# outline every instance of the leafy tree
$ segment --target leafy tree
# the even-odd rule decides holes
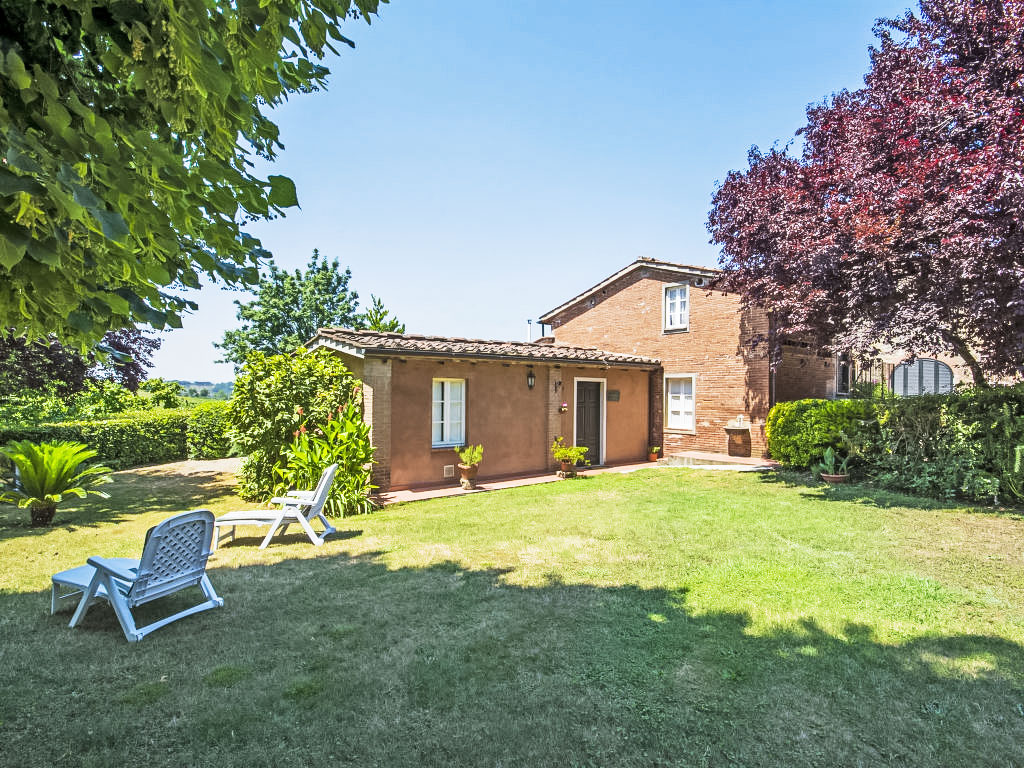
[[[1024,125],[1021,121],[1024,82],[1024,0],[922,0],[919,13],[877,23],[878,47],[873,50],[864,89],[839,93],[808,111],[802,153],[751,150],[748,170],[731,173],[715,194],[708,226],[728,274],[723,285],[741,291],[747,304],[767,309],[776,335],[812,336],[832,351],[850,350],[867,356],[879,342],[917,354],[955,353],[971,368],[975,382],[1024,371],[1024,182]]]
[[[33,341],[10,333],[0,334],[0,391],[15,392],[22,390],[47,390],[64,397],[83,391],[90,381],[111,380],[135,391],[146,376],[154,352],[159,349],[161,341],[132,328],[108,332],[100,343],[102,359],[92,352],[84,356],[75,349],[62,345],[53,337]]]
[[[166,380],[160,377],[145,381],[140,388],[150,394],[150,399],[155,406],[166,408],[177,408],[182,406],[181,398],[182,388],[179,382]]]
[[[405,333],[406,329],[405,324],[400,322],[396,317],[390,316],[390,312],[385,308],[381,299],[371,294],[372,304],[360,319],[360,326],[368,330],[384,332]]]
[[[325,88],[328,70],[319,63],[336,41],[353,46],[339,31],[346,16],[370,17],[380,0],[145,0],[0,0],[0,235],[0,326],[34,338],[53,334],[83,351],[107,330],[140,323],[157,328],[180,327],[182,311],[195,306],[166,290],[179,286],[198,287],[203,277],[243,286],[257,283],[259,260],[268,255],[243,228],[243,222],[271,218],[298,204],[294,184],[285,176],[259,177],[252,172],[254,157],[272,161],[281,146],[278,129],[266,114],[292,94]]]
[[[247,457],[238,475],[240,495],[245,499],[267,501],[277,483],[273,469],[288,446],[308,422],[313,425],[325,425],[338,410],[358,397],[358,384],[338,357],[324,350],[313,352],[300,348],[293,354],[267,355],[259,351],[251,352],[235,382],[229,413],[232,439],[239,453]]]
[[[358,293],[350,288],[351,269],[342,271],[336,259],[329,262],[315,248],[306,269],[292,272],[281,270],[272,264],[260,282],[255,299],[249,302],[235,302],[238,309],[237,316],[242,326],[238,329],[225,332],[222,342],[216,346],[223,350],[223,361],[234,363],[237,370],[252,351],[274,354],[291,352],[312,338],[320,327],[335,326],[404,331],[405,326],[390,315],[379,299],[373,297],[373,305],[365,315],[358,311]]]

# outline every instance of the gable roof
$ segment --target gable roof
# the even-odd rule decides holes
[[[710,279],[714,279],[722,275],[722,270],[706,267],[695,266],[657,260],[652,258],[643,257],[638,259],[594,286],[588,289],[554,309],[547,312],[539,318],[539,322],[548,324],[554,316],[569,308],[623,277],[638,269],[645,268],[654,268],[664,272],[673,272],[683,275],[703,277]]]
[[[310,348],[326,347],[353,356],[362,358],[368,355],[447,357],[530,362],[569,363],[587,363],[605,365],[651,367],[659,365],[658,360],[641,356],[609,352],[587,347],[535,342],[511,342],[356,330],[344,328],[320,328],[313,339],[305,345]]]

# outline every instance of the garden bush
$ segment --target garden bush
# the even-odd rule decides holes
[[[838,400],[806,399],[775,404],[769,413],[765,428],[769,453],[774,459],[788,465],[806,468],[820,462],[827,448],[840,449],[844,444],[844,437],[857,441],[866,440],[865,433],[871,434],[876,428],[876,419],[873,402],[865,400]]]
[[[34,443],[68,441],[83,443],[97,452],[98,460],[115,469],[194,458],[217,458],[229,455],[230,443],[226,437],[225,404],[210,404],[221,409],[220,415],[208,408],[157,409],[124,413],[109,419],[81,420],[20,426],[0,426],[0,446],[15,440],[28,440]]]
[[[784,464],[808,468],[829,446],[853,453],[853,467],[879,486],[940,498],[962,498],[974,501],[1019,503],[1024,500],[1024,383],[1009,387],[967,388],[945,395],[839,401],[803,400],[776,404],[769,414],[766,427],[770,454]]]
[[[358,383],[337,356],[325,350],[310,352],[301,348],[293,354],[269,356],[260,352],[250,353],[236,381],[229,411],[230,435],[239,453],[247,457],[238,475],[239,495],[250,501],[264,501],[272,495],[277,481],[273,471],[302,425],[323,425],[356,396]]]
[[[231,455],[232,445],[227,433],[230,425],[229,416],[229,404],[225,401],[212,401],[199,404],[187,410],[188,414],[186,440],[189,459],[212,459],[221,458]]]

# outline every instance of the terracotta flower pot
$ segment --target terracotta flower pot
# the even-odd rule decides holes
[[[476,464],[470,465],[459,463],[458,466],[460,470],[460,485],[467,490],[476,488],[475,481],[477,476],[479,465]]]
[[[833,474],[821,473],[820,476],[824,481],[830,484],[841,484],[846,482],[848,475],[846,474]]]
[[[574,468],[572,462],[564,460],[560,462],[561,470],[564,473],[571,473]]]
[[[653,462],[658,460],[658,458],[659,454],[656,452],[652,452],[648,454],[648,459]]]

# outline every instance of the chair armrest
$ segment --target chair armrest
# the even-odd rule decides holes
[[[312,499],[315,495],[315,491],[306,491],[295,490],[289,491],[285,494],[285,497],[293,497],[306,500]]]
[[[93,556],[89,558],[87,562],[99,570],[106,571],[118,579],[128,582],[134,582],[137,577],[137,568],[125,569],[117,563],[110,561],[105,558]]]
[[[275,497],[270,500],[270,503],[288,506],[304,505],[308,506],[312,500],[303,498],[284,496],[286,497]]]

